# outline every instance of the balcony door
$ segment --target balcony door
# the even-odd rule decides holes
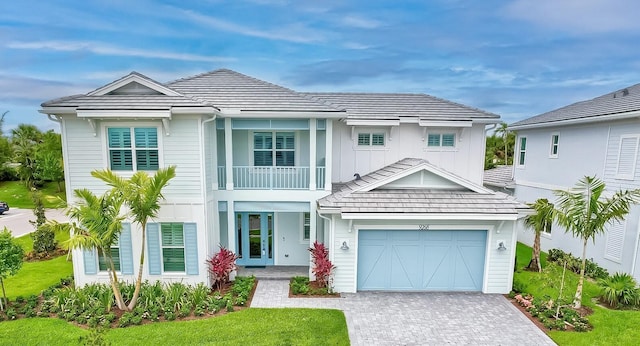
[[[258,266],[273,265],[274,261],[273,252],[273,213],[257,212],[242,212],[236,214],[236,220],[238,259],[236,264],[244,266]]]

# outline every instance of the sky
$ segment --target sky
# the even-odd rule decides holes
[[[64,96],[86,93],[136,70],[159,82],[165,82],[221,68],[227,68],[299,91],[336,91],[424,93],[495,113],[509,123],[640,83],[640,1],[634,0],[484,0],[360,1],[308,0],[162,1],[155,0],[65,1],[20,0],[0,2],[0,114],[8,110],[3,127],[5,135],[20,123],[34,124],[43,130],[56,129],[58,125],[39,112],[41,102]]]

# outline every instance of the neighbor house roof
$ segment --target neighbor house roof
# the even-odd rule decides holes
[[[502,165],[494,168],[490,169],[484,171],[483,181],[483,185],[496,187],[503,188],[513,188],[514,184],[513,177],[513,166]]]
[[[612,119],[621,119],[627,116],[639,116],[636,112],[640,111],[640,83],[632,86],[591,99],[579,102],[548,112],[511,124],[509,128],[515,130],[523,129],[531,127],[539,127],[554,126],[567,124],[611,120]]]
[[[385,167],[347,183],[337,192],[318,200],[318,206],[321,211],[328,212],[332,211],[341,213],[343,218],[349,214],[375,214],[379,213],[400,215],[407,214],[433,215],[438,214],[490,215],[501,214],[516,215],[519,211],[528,210],[527,206],[517,201],[504,193],[494,192],[466,181],[465,186],[461,186],[457,189],[413,188],[409,189],[387,188],[378,185],[382,182],[387,183],[406,176],[408,172],[415,171],[415,168],[423,168],[435,173],[451,177],[451,173],[445,172],[422,159],[407,158]],[[464,180],[459,177],[455,177],[459,182]]]
[[[408,117],[418,118],[426,120],[441,120],[499,119],[498,115],[425,94],[374,93],[332,93],[314,92],[305,94],[317,100],[330,103],[338,107],[346,109],[349,118],[357,118],[400,119]]]

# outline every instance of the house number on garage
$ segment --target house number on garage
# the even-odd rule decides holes
[[[425,224],[422,224],[418,225],[419,230],[429,230],[429,225]]]

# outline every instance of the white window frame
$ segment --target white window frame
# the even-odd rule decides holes
[[[615,179],[628,180],[634,180],[635,176],[635,172],[637,163],[638,149],[640,142],[640,135],[621,135],[619,140],[617,160],[616,165],[616,172]],[[622,143],[624,139],[635,139],[636,142],[635,145],[633,157],[632,171],[628,174],[619,174],[620,166],[620,159],[622,151]]]
[[[424,141],[426,146],[427,150],[436,151],[440,151],[455,150],[457,147],[457,143],[459,135],[456,131],[441,131],[439,132],[431,132],[427,133]],[[445,136],[453,136],[453,146],[447,146],[443,145]],[[438,145],[429,145],[429,136],[438,136]]]
[[[301,218],[300,222],[301,226],[300,241],[304,244],[308,244],[310,239],[311,233],[311,219],[310,212],[302,212],[301,214]],[[305,228],[308,227],[309,231],[309,237],[305,237]],[[309,216],[308,220],[308,224],[306,223],[306,219],[305,215],[308,214]]]
[[[559,148],[559,138],[560,134],[558,133],[552,133],[551,136],[550,141],[550,145],[549,158],[558,158]]]
[[[522,136],[518,137],[518,146],[517,155],[516,159],[517,167],[525,167],[526,161],[526,157],[527,147],[526,149],[527,141],[527,137],[525,136]],[[522,149],[522,142],[523,138],[525,142],[525,147],[526,148]],[[521,161],[521,158],[522,154],[524,154],[524,156]]]
[[[106,122],[101,125],[101,132],[103,136],[101,142],[104,160],[103,161],[104,167],[108,167],[111,169],[110,151],[108,133],[108,128],[129,128],[132,134],[132,152],[135,152],[135,142],[133,130],[135,128],[156,128],[157,134],[158,167],[158,169],[164,167],[163,136],[162,128],[160,124],[151,122],[124,122],[120,123]],[[116,172],[124,176],[128,176],[138,171],[135,154],[133,156],[132,170],[117,170]],[[151,173],[157,171],[145,171]]]
[[[379,149],[386,148],[388,140],[388,137],[386,131],[367,130],[364,130],[357,132],[357,133],[354,139],[356,149]],[[374,136],[380,136],[381,134],[383,141],[383,145],[374,144]],[[360,144],[359,138],[363,135],[368,136],[368,144]]]
[[[287,167],[292,168],[299,167],[300,157],[300,138],[299,131],[291,130],[254,130],[249,132],[249,155],[249,165],[252,167]],[[272,135],[273,146],[271,150],[273,154],[272,159],[272,166],[255,166],[254,153],[256,149],[255,148],[254,137],[255,133],[269,133],[269,131]],[[294,137],[294,149],[284,149],[276,150],[276,132],[285,133],[293,133]],[[276,166],[276,151],[294,151],[294,166]]]

